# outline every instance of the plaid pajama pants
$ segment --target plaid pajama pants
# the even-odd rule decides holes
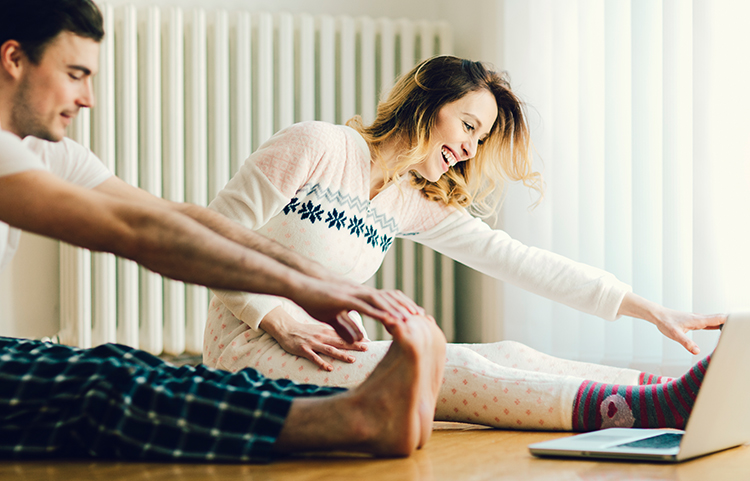
[[[285,380],[271,380],[248,368],[234,374],[205,367],[176,367],[142,351],[115,344],[108,344],[89,349],[81,349],[35,341],[0,337],[0,458],[15,458],[61,456],[113,458],[119,459],[221,462],[266,461],[272,458],[272,447],[283,425],[294,397],[326,396],[343,389],[298,384]]]

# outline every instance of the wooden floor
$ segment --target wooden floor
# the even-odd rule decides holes
[[[224,479],[233,481],[294,480],[352,480],[356,481],[421,480],[504,480],[517,479],[525,481],[548,480],[662,480],[699,481],[750,480],[750,447],[740,447],[676,465],[626,462],[603,462],[537,459],[529,454],[526,446],[531,443],[563,436],[568,434],[503,431],[462,424],[437,423],[433,436],[426,447],[408,458],[398,459],[372,459],[353,456],[297,457],[264,465],[215,465],[66,461],[0,462],[0,479],[57,481],[99,480],[106,481],[131,480],[188,480],[195,481]]]

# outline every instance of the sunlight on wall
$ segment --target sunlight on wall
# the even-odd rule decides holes
[[[503,212],[504,228],[517,239],[605,269],[633,286],[636,293],[671,308],[708,313],[750,309],[750,253],[746,236],[750,233],[750,129],[747,49],[750,44],[750,31],[743,22],[750,13],[750,3],[739,1],[722,2],[666,0],[599,1],[595,0],[505,0],[504,5],[504,68],[510,72],[513,88],[528,104],[537,169],[543,172],[548,188],[544,204],[529,213],[530,198],[526,189],[513,187]],[[501,291],[504,299],[504,337],[524,342],[546,352],[564,357],[651,369],[681,370],[694,361],[687,351],[641,320],[622,319],[610,324],[507,286]],[[707,353],[718,339],[716,332],[698,332],[693,337]]]

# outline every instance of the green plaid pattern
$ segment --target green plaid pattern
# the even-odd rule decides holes
[[[41,342],[0,337],[0,458],[15,458],[61,456],[148,460],[222,462],[248,462],[268,461],[272,456],[271,449],[283,425],[293,399],[299,397],[331,395],[343,389],[297,384],[287,380],[271,380],[248,368],[234,374],[201,366],[176,367],[142,351],[116,344],[106,344],[89,350]]]

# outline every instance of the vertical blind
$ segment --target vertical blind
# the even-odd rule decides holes
[[[546,181],[545,197],[539,207],[531,208],[536,198],[522,186],[510,186],[498,225],[520,241],[605,269],[633,287],[635,293],[670,308],[705,313],[750,309],[750,91],[748,87],[750,32],[744,21],[750,17],[750,3],[741,1],[635,0],[504,0],[503,5],[503,64],[497,67],[508,72],[513,89],[527,104],[537,167]],[[662,336],[651,323],[625,318],[609,323],[506,285],[497,287],[502,303],[502,338],[520,341],[545,352],[567,358],[649,370],[673,375],[684,371],[695,359],[678,344]],[[705,354],[711,353],[719,334],[705,330],[692,335]]]

